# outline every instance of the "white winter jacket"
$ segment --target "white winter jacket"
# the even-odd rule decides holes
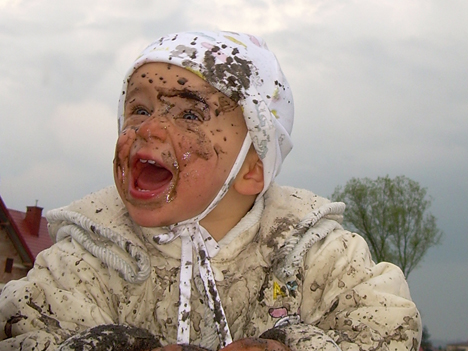
[[[343,230],[339,223],[344,206],[329,201],[306,191],[273,184],[265,196],[219,243],[222,250],[210,261],[233,340],[250,337],[274,338],[290,346],[294,350],[418,350],[422,327],[419,314],[411,299],[407,284],[400,268],[388,263],[373,264],[366,242],[359,235]],[[24,279],[7,283],[0,298],[0,350],[55,350],[64,341],[97,325],[122,324],[146,329],[164,345],[176,343],[180,260],[180,243],[178,239],[166,245],[156,244],[154,236],[164,232],[164,228],[141,228],[131,221],[114,187],[110,187],[79,200],[49,216],[51,236],[58,242],[38,255],[34,267]],[[190,343],[215,350],[220,346],[214,325],[217,314],[207,308],[204,289],[198,274],[193,272]],[[58,220],[60,212],[68,214],[68,220]]]

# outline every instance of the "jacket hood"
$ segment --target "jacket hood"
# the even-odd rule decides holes
[[[318,233],[323,225],[320,220],[339,226],[343,219],[344,203],[334,203],[307,190],[281,186],[273,183],[269,190],[244,218],[219,242],[220,248],[219,255],[212,260],[227,260],[236,255],[250,242],[255,239],[267,243],[263,247],[262,256],[271,264],[281,262],[288,256],[284,247],[297,247],[300,237],[304,242],[305,232]],[[110,186],[74,202],[67,206],[50,211],[46,214],[51,238],[56,242],[71,235],[71,228],[80,228],[93,244],[114,252],[134,268],[133,276],[140,274],[140,281],[145,280],[143,272],[138,272],[138,263],[145,255],[149,263],[148,244],[169,257],[180,259],[181,240],[174,240],[172,245],[158,245],[152,238],[167,232],[167,228],[148,228],[140,227],[131,220],[120,198],[115,186]],[[139,250],[139,261],[128,252],[131,246]],[[132,277],[126,280],[133,281]]]

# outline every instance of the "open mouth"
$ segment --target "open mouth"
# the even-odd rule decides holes
[[[139,158],[134,161],[132,172],[132,183],[131,192],[133,197],[144,198],[152,197],[160,194],[166,189],[171,182],[173,175],[171,171],[162,165],[158,164],[155,160]]]

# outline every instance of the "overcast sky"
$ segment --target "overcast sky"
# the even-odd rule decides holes
[[[228,0],[222,1],[200,0],[116,0],[44,1],[0,0],[0,194],[8,207],[20,210],[36,202],[47,210],[61,206],[112,183],[113,148],[117,133],[116,110],[122,79],[129,66],[144,47],[159,36],[179,31],[204,29],[242,31],[262,36],[279,59],[295,95],[296,115],[293,137],[295,148],[284,164],[277,182],[309,189],[321,195],[330,196],[337,185],[344,185],[351,177],[406,176],[426,187],[433,200],[431,211],[438,219],[438,226],[445,234],[442,244],[430,250],[423,263],[409,277],[410,288],[432,339],[468,341],[468,200],[468,0],[354,0]]]

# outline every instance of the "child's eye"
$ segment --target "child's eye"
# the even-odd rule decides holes
[[[133,114],[137,115],[141,115],[150,116],[151,114],[152,113],[148,111],[148,110],[144,108],[139,107],[134,109]]]
[[[197,121],[202,120],[199,116],[199,115],[192,111],[186,111],[185,113],[184,111],[182,118],[186,120]]]

